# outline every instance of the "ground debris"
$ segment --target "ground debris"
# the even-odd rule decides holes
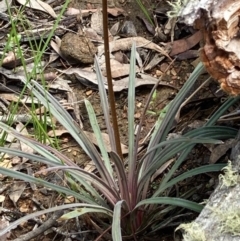
[[[185,14],[190,7],[187,5],[182,11],[182,15],[187,23],[195,22],[195,26],[202,31],[204,38],[204,45],[200,52],[202,60],[207,70],[212,76],[215,79],[219,82],[222,89],[232,95],[240,95],[240,73],[239,69],[240,65],[240,55],[239,48],[240,50],[239,24],[240,2],[231,0],[224,0],[216,2],[211,0],[201,0],[200,2],[196,2],[197,6],[192,6],[192,12],[196,11],[196,16],[192,19],[193,15]],[[204,6],[205,11],[199,9]]]

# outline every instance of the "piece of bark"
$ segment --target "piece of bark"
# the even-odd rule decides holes
[[[39,227],[31,231],[26,234],[19,237],[11,241],[29,241],[45,232],[47,230],[53,227],[55,223],[56,223],[58,218],[62,216],[64,212],[61,210],[56,212],[52,214],[52,216]]]
[[[240,1],[232,0],[221,0],[217,1],[211,0],[201,0],[197,1],[189,1],[180,13],[180,15],[184,20],[185,23],[192,24],[202,32],[204,41],[204,45],[200,52],[201,58],[207,70],[212,77],[218,81],[222,89],[231,95],[240,95],[240,34],[239,36],[240,28],[239,16],[240,14]]]
[[[240,178],[238,173],[240,172],[240,134],[235,146],[232,150],[231,158],[232,170],[234,170],[233,177],[231,178],[232,182],[231,185],[226,185],[225,179],[220,178],[219,184],[208,200],[206,205],[200,214],[195,221],[188,225],[181,225],[178,229],[182,228],[183,232],[183,241],[239,241],[240,239]],[[226,179],[226,172],[224,176]]]

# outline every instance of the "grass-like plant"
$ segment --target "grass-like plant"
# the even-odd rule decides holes
[[[149,24],[150,22],[153,26],[154,24],[151,17],[150,18],[150,13],[149,12],[146,8],[141,0],[136,0],[136,1],[140,8],[143,13],[149,22]]]
[[[22,46],[21,41],[23,36],[19,33],[18,29],[23,29],[27,33],[31,32],[31,28],[32,26],[29,21],[24,14],[25,6],[14,10],[18,14],[12,15],[11,9],[14,9],[9,6],[7,12],[9,16],[10,22],[9,32],[7,35],[7,40],[2,54],[0,60],[0,66],[2,66],[3,61],[9,51],[13,51],[16,58],[20,63],[19,66],[15,67],[12,72],[17,72],[20,65],[23,70],[28,83],[32,79],[36,79],[36,77],[41,78],[41,82],[43,86],[47,85],[43,75],[45,66],[43,66],[42,61],[44,55],[54,34],[54,32],[58,26],[64,12],[69,4],[70,0],[66,0],[61,10],[53,24],[52,28],[46,39],[42,37],[38,40],[31,37],[30,36],[27,42],[29,46],[27,53],[31,55],[33,64],[33,66],[30,71],[27,67],[28,63],[27,63],[25,51]],[[32,105],[26,108],[26,112],[32,116],[31,124],[33,125],[35,132],[33,133],[34,137],[41,142],[46,143],[57,143],[57,138],[52,142],[47,134],[47,129],[48,125],[46,115],[47,117],[48,113],[43,111],[41,114],[41,118],[37,118],[35,110],[42,104],[40,103],[35,103],[32,100]],[[22,90],[19,94],[19,102],[11,104],[11,110],[9,110],[8,123],[11,126],[13,123],[13,116],[18,114],[21,99],[24,95],[26,90],[27,85],[25,85]],[[5,137],[3,134],[0,141],[3,145]],[[28,97],[33,99],[31,94],[29,94]],[[52,121],[52,127],[54,124]],[[28,2],[26,0],[26,5]]]
[[[205,165],[186,172],[178,176],[174,177],[175,172],[184,161],[196,143],[220,143],[222,139],[233,138],[236,134],[236,130],[228,127],[213,126],[217,120],[236,100],[232,98],[226,101],[223,105],[212,117],[204,127],[191,131],[176,139],[167,140],[167,136],[173,125],[176,113],[190,90],[201,73],[203,66],[199,64],[180,91],[174,100],[161,111],[153,132],[144,154],[140,156],[138,155],[141,127],[143,123],[143,119],[148,109],[154,89],[150,95],[140,122],[136,136],[134,128],[135,88],[135,45],[133,44],[131,59],[128,98],[128,143],[129,155],[123,159],[121,154],[117,154],[115,131],[111,124],[108,101],[103,79],[97,60],[94,61],[99,84],[99,91],[112,151],[108,153],[103,143],[102,137],[93,108],[88,100],[84,100],[87,109],[92,128],[97,139],[100,153],[68,113],[51,94],[46,91],[44,81],[41,85],[32,80],[37,69],[30,73],[26,73],[26,78],[19,76],[21,80],[30,91],[33,97],[37,98],[46,108],[72,136],[94,163],[97,172],[91,173],[86,171],[56,149],[44,144],[39,137],[40,141],[24,136],[6,124],[0,122],[0,127],[6,134],[10,134],[34,149],[37,154],[31,154],[9,148],[0,147],[1,152],[28,158],[30,160],[46,164],[49,168],[43,171],[64,171],[66,175],[67,186],[54,184],[39,178],[6,168],[0,166],[0,173],[6,176],[31,182],[48,187],[64,195],[75,197],[76,203],[63,205],[36,212],[19,219],[11,224],[5,229],[0,231],[0,237],[20,223],[38,215],[63,209],[68,210],[60,219],[68,219],[80,216],[87,213],[96,225],[100,225],[104,231],[101,235],[111,232],[112,238],[117,241],[126,238],[138,240],[147,236],[151,237],[159,230],[164,227],[179,216],[179,212],[171,212],[178,207],[186,208],[198,212],[203,208],[200,204],[187,200],[195,190],[194,188],[178,197],[172,197],[167,195],[169,189],[179,182],[194,175],[208,172],[219,171],[224,166],[223,164]],[[51,37],[51,34],[35,59],[37,67]],[[19,43],[16,38],[16,43],[23,63],[24,61]],[[44,128],[41,123],[36,122],[36,126],[44,132]],[[176,160],[169,165],[169,160],[173,158]],[[17,32],[13,29],[13,36],[17,36]],[[168,165],[169,170],[164,172]],[[90,215],[96,213],[100,215]],[[102,219],[103,215],[107,218]]]
[[[85,101],[93,131],[97,139],[100,153],[87,137],[84,132],[74,121],[68,113],[51,94],[35,81],[29,81],[21,76],[23,82],[32,93],[67,130],[95,164],[97,172],[91,173],[86,171],[56,149],[22,135],[4,123],[0,123],[0,128],[7,133],[13,135],[18,139],[33,148],[37,154],[31,154],[9,148],[0,147],[1,152],[28,158],[33,161],[42,162],[50,167],[44,171],[65,171],[68,186],[57,185],[39,178],[6,168],[0,166],[0,173],[6,176],[23,180],[45,186],[65,195],[75,197],[76,203],[62,205],[28,215],[12,223],[5,229],[0,231],[0,236],[12,229],[22,222],[38,215],[64,209],[69,211],[60,218],[64,220],[72,218],[88,213],[91,219],[95,221],[95,225],[99,224],[104,231],[101,235],[111,232],[113,241],[129,238],[136,240],[152,235],[178,217],[179,213],[172,212],[177,206],[200,212],[203,206],[187,199],[193,194],[194,188],[178,197],[166,196],[167,191],[180,181],[201,173],[212,172],[221,170],[225,164],[214,164],[204,165],[174,177],[175,172],[184,161],[196,143],[220,143],[222,139],[233,138],[236,134],[236,130],[229,127],[214,126],[216,121],[236,99],[231,98],[225,102],[204,127],[193,130],[176,139],[167,140],[167,136],[171,129],[179,107],[201,73],[203,66],[199,64],[172,102],[166,106],[165,111],[161,112],[143,157],[138,156],[140,133],[142,120],[135,137],[134,128],[135,88],[134,84],[135,76],[135,47],[133,43],[130,68],[130,77],[128,95],[128,141],[129,155],[122,160],[116,152],[114,135],[110,119],[108,101],[103,79],[97,60],[94,61],[98,78],[101,101],[111,145],[112,151],[108,154],[103,143],[101,134],[94,111],[89,101]],[[153,182],[152,178],[162,168],[162,173],[171,157],[176,160],[169,166],[169,170],[158,178],[158,184],[152,189]],[[143,116],[144,116],[148,107],[147,103]],[[100,215],[90,215],[96,212]],[[102,215],[107,217],[101,220]],[[148,102],[152,101],[150,96]],[[171,212],[171,216],[167,216]]]

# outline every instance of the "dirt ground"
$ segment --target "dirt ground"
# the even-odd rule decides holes
[[[146,73],[156,78],[162,77],[161,83],[157,89],[156,94],[156,98],[152,102],[149,110],[146,116],[141,134],[141,140],[145,137],[154,125],[157,119],[159,111],[165,107],[175,96],[187,79],[194,68],[196,58],[177,58],[173,64],[166,58]],[[3,179],[0,185],[1,195],[7,196],[2,206],[7,210],[12,210],[5,213],[12,221],[36,210],[62,204],[65,201],[61,195],[46,188],[34,188],[22,182]],[[173,131],[176,132],[185,132],[190,129],[192,124],[200,123],[208,118],[221,104],[226,95],[220,91],[216,96],[217,83],[210,81],[208,85],[204,86],[182,110],[180,119]],[[93,240],[97,237],[97,233],[93,229],[85,220],[81,220],[82,223],[76,224],[74,220],[65,223],[59,224],[59,230],[50,230],[43,235],[30,240],[38,241],[63,240],[65,241],[86,240]],[[102,132],[106,132],[106,128],[100,102],[100,98],[97,90],[83,84],[76,78],[72,76],[70,86],[79,102],[79,109],[84,130],[90,131],[90,126],[87,113],[82,102],[86,97],[91,103],[96,113]],[[136,29],[137,35],[153,41],[157,44],[161,41],[148,31],[145,24],[140,19],[143,14],[136,1],[130,0],[114,2],[111,0],[108,1],[109,6],[116,6],[125,10],[125,15],[114,17],[109,15],[109,29],[118,21],[131,20]],[[184,182],[179,183],[177,188],[181,193],[190,188],[196,187],[197,191],[192,197],[193,200],[199,202],[208,198],[217,180],[217,174],[206,174],[191,178]],[[64,134],[60,137],[61,151],[81,167],[86,167],[90,161],[83,151],[68,134]],[[122,143],[128,146],[127,129],[127,89],[115,93],[117,114],[119,123],[120,137]],[[211,153],[206,146],[199,145],[194,148],[184,164],[175,175],[178,175],[186,170],[208,163]],[[197,215],[187,210],[185,214],[171,226],[159,232],[158,237],[154,236],[152,240],[171,241],[176,240],[180,240],[178,236],[174,236],[174,229],[182,222],[189,222]],[[165,13],[168,6],[164,0],[158,1],[142,1],[145,8],[149,10],[150,15],[156,14],[159,26],[162,27],[166,24],[167,20]],[[141,86],[136,89],[136,96],[135,123],[138,124],[151,89],[152,85]],[[42,217],[37,220],[32,220],[22,224],[12,232],[8,240],[13,240],[20,236],[32,230],[37,222],[38,224],[47,217]],[[97,0],[93,0],[86,2],[73,0],[70,4],[71,7],[85,9],[90,8],[99,8],[102,4]],[[192,28],[179,24],[176,31],[174,40],[183,39],[194,33]],[[9,196],[9,193],[14,192],[13,185],[17,187],[20,185],[26,185],[18,201],[15,204]],[[50,72],[54,68],[63,68],[65,65],[64,60],[58,60],[48,66]],[[46,179],[52,182],[62,183],[62,175],[46,175]],[[34,170],[43,168],[40,164],[29,163],[25,166]],[[223,162],[229,159],[229,150],[218,161]],[[206,73],[198,82],[194,89],[196,89],[208,76]],[[77,234],[69,236],[65,234],[66,230]],[[200,46],[199,43],[190,50],[198,50]],[[170,36],[167,34],[165,42],[170,42]],[[233,121],[227,125],[236,126],[236,122]],[[74,65],[80,67],[83,65]],[[2,32],[2,35],[7,34]],[[170,65],[169,70],[166,70]]]

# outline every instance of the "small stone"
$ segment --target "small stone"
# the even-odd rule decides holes
[[[163,74],[162,71],[158,70],[156,70],[156,76],[158,77],[162,75]]]
[[[137,120],[138,119],[141,117],[141,113],[137,112],[138,113],[134,114],[134,116]]]
[[[174,68],[172,69],[171,70],[171,74],[174,76],[178,75],[177,74],[176,70]]]
[[[65,204],[74,203],[75,202],[75,198],[72,196],[67,196],[64,201]]]
[[[160,70],[165,73],[167,70],[169,66],[167,63],[162,63],[160,67]]]
[[[142,103],[140,102],[138,103],[137,104],[138,109],[139,108],[142,107]]]
[[[79,62],[81,63],[90,64],[94,62],[94,55],[96,54],[97,50],[93,43],[87,38],[85,36],[81,36],[70,32],[63,36],[60,49],[62,54],[66,59],[66,60]]]
[[[86,96],[90,96],[93,92],[92,90],[88,90],[87,92],[86,90]]]

